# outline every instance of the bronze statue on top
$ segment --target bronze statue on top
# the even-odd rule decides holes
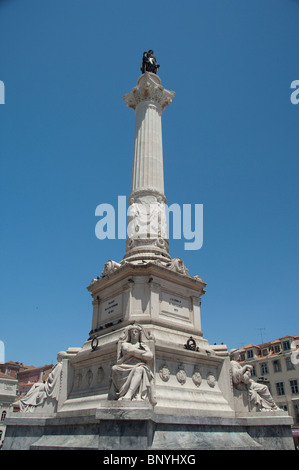
[[[155,56],[153,54],[153,50],[149,50],[148,52],[144,52],[143,55],[141,67],[141,73],[150,72],[157,74],[158,68],[161,66],[157,64]]]

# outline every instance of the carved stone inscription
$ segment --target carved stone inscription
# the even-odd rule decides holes
[[[189,307],[190,303],[188,298],[185,298],[172,293],[162,292],[161,303],[161,309],[160,311],[162,315],[177,317],[178,319],[190,321],[191,313]]]
[[[102,302],[101,307],[101,320],[104,321],[114,318],[118,315],[121,314],[122,309],[121,306],[121,295],[117,295],[115,296],[110,298],[105,301]]]

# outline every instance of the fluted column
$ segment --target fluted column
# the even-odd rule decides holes
[[[123,96],[127,106],[135,110],[136,119],[131,189],[131,193],[129,201],[130,209],[127,246],[124,260],[169,259],[165,210],[166,199],[164,193],[163,151],[162,144],[162,129],[161,120],[163,109],[171,103],[175,93],[164,89],[158,76],[147,71],[139,77],[136,87],[128,94]]]

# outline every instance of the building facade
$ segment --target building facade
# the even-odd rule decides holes
[[[0,449],[2,446],[5,435],[5,430],[6,428],[5,423],[5,419],[8,412],[11,411],[13,402],[16,400],[17,394],[17,382],[18,384],[17,378],[11,376],[0,372]]]
[[[253,365],[252,376],[255,381],[265,383],[268,387],[273,398],[277,405],[282,409],[288,412],[293,419],[293,434],[295,445],[299,445],[299,335],[293,336],[285,336],[269,342],[257,345],[251,344],[232,351],[231,353],[234,359],[241,363]]]

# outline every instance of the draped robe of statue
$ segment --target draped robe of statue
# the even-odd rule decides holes
[[[120,353],[117,362],[117,364],[112,367],[111,380],[111,384],[109,398],[116,400],[120,399],[131,400],[135,398],[143,400],[147,398],[151,399],[151,383],[154,377],[154,376],[148,365],[149,362],[153,360],[153,355],[148,346],[144,343],[140,341],[136,341],[136,336],[134,336],[134,330],[137,330],[137,336],[141,333],[135,328],[131,328],[129,341],[124,342],[121,344]]]
[[[58,361],[55,365],[50,373],[48,378],[45,383],[35,383],[30,389],[26,395],[15,403],[19,406],[21,412],[32,412],[39,406],[43,405],[47,398],[51,398],[57,401],[59,396],[60,388],[62,365],[62,355],[62,354],[58,356]]]
[[[16,404],[18,404],[21,412],[33,411],[36,407],[43,403],[46,397],[45,387],[45,383],[36,383],[32,385],[32,386],[24,397],[17,402]]]
[[[251,404],[257,407],[257,410],[279,410],[273,399],[267,386],[267,385],[255,382],[251,377],[252,366],[248,365],[242,366],[236,361],[231,360],[232,379],[233,383],[236,389],[243,391],[247,391],[249,395],[249,399]]]

